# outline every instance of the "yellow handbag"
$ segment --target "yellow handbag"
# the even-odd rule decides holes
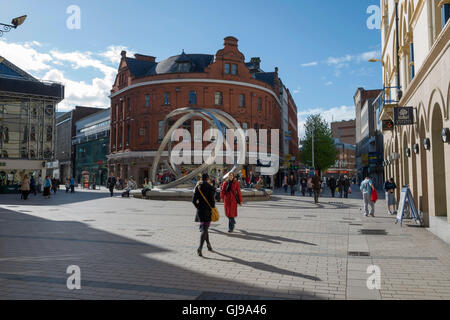
[[[206,198],[202,192],[200,188],[200,186],[198,186],[198,189],[203,198],[210,208],[211,210],[211,221],[216,222],[219,220],[220,216],[218,209],[215,206],[214,208],[212,207],[211,206]]]

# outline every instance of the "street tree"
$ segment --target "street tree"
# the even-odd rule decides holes
[[[314,161],[315,169],[320,172],[325,171],[333,165],[334,165],[338,155],[332,136],[331,130],[327,122],[322,117],[320,114],[314,114],[307,117],[305,125],[305,137],[303,141],[303,149],[301,153],[301,160],[306,164],[312,164],[312,157],[313,159],[312,151],[313,145],[312,140],[314,136]]]

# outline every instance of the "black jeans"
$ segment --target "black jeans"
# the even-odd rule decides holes
[[[234,227],[236,223],[235,218],[229,218],[229,230],[232,231],[234,230]]]
[[[318,203],[319,195],[320,191],[314,190],[314,199],[315,203]]]
[[[290,188],[291,192],[291,196],[294,196],[295,194],[295,186],[292,186],[291,184]]]
[[[71,192],[72,193],[76,192],[74,190],[75,186],[73,185],[70,186]]]
[[[333,197],[334,199],[335,195],[336,188],[334,188],[330,187],[332,197]]]
[[[114,187],[109,187],[110,195],[112,197],[113,197]]]

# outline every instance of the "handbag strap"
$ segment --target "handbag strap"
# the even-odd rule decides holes
[[[213,209],[208,201],[202,192],[200,188],[200,186],[196,187],[198,188],[198,190],[202,196],[203,198],[210,208],[211,209]]]

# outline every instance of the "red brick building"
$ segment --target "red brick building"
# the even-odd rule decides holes
[[[109,168],[117,176],[125,178],[133,175],[140,184],[149,174],[154,156],[165,133],[161,125],[167,114],[178,108],[189,107],[212,108],[226,111],[239,122],[243,128],[268,129],[280,129],[280,150],[283,137],[281,130],[281,98],[280,81],[277,68],[272,72],[261,71],[259,58],[253,58],[246,64],[244,55],[238,50],[238,40],[233,37],[226,37],[223,48],[214,55],[208,54],[188,54],[184,53],[156,62],[155,57],[136,54],[134,58],[127,57],[125,52],[121,53],[122,57],[115,82],[111,91],[111,130]],[[298,148],[297,119],[297,108],[288,91],[292,138],[289,143],[290,152],[295,155]],[[185,128],[190,128],[192,134],[193,122],[183,124]],[[205,122],[203,128],[209,127]]]

